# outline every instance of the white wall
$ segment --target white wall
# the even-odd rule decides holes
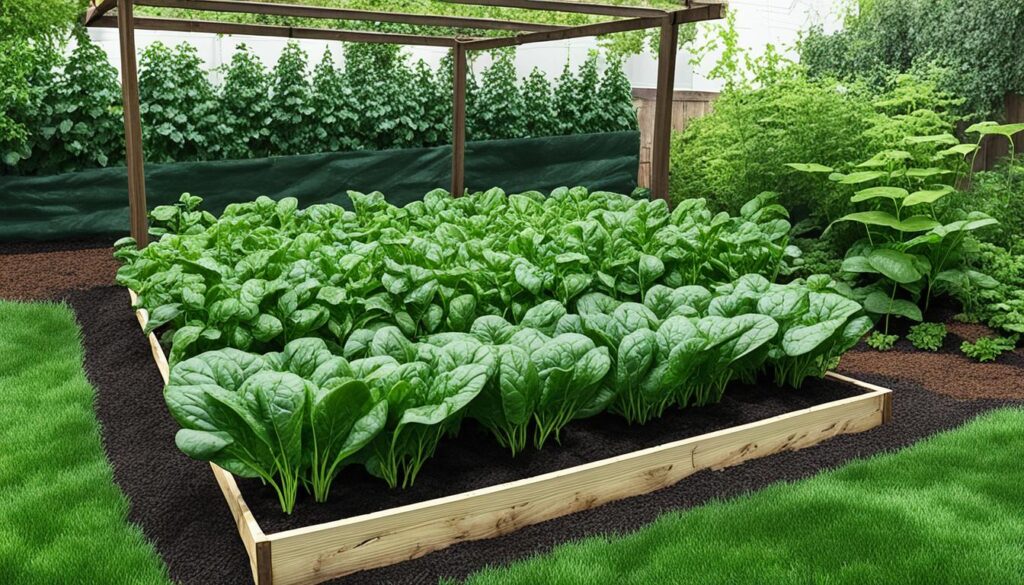
[[[730,0],[730,8],[736,11],[736,23],[741,45],[757,54],[768,42],[780,49],[794,45],[799,31],[813,24],[822,24],[829,30],[837,28],[840,0]],[[221,36],[213,34],[137,31],[136,42],[139,51],[158,40],[170,46],[187,41],[195,45],[208,68],[214,69],[230,61],[237,44],[244,43],[251,47],[267,66],[274,65],[287,39],[235,35]],[[553,79],[561,72],[568,57],[574,67],[582,63],[597,44],[595,39],[575,39],[519,47],[517,55],[517,70],[523,77],[537,66]],[[719,56],[712,54],[696,67],[690,65],[690,54],[683,50],[678,57],[675,88],[681,90],[718,91],[721,83],[705,78],[706,73]],[[625,64],[625,70],[634,87],[652,87],[656,86],[657,66],[653,56],[647,54],[631,57]],[[113,29],[89,29],[91,38],[107,52],[113,66],[119,67],[117,31]],[[341,46],[327,41],[299,40],[299,44],[309,53],[311,63],[319,62],[326,47],[331,47],[336,62],[343,62]],[[438,64],[447,49],[429,47],[406,48],[414,59],[422,59],[433,66]],[[714,27],[722,26],[718,23],[701,23],[697,42]],[[481,55],[471,66],[478,72],[489,64],[489,58]],[[211,81],[218,82],[221,76],[213,71]]]

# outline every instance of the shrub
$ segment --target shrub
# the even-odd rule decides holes
[[[554,102],[554,97],[551,85],[544,73],[535,67],[523,83],[522,89],[524,110],[530,113],[525,122],[526,126],[525,130],[527,136],[545,136],[558,134],[560,125]]]
[[[811,178],[785,168],[786,163],[815,161],[838,169],[859,158],[868,147],[864,134],[870,127],[869,120],[874,112],[869,100],[857,87],[852,88],[830,81],[810,81],[797,73],[777,83],[757,89],[740,89],[724,92],[715,103],[713,112],[703,118],[692,120],[685,131],[674,136],[670,169],[670,193],[675,201],[704,196],[714,208],[734,211],[751,197],[762,191],[777,191],[795,219],[812,218],[827,223],[847,208],[846,203]]]
[[[300,154],[310,152],[310,146],[314,142],[313,128],[318,117],[312,105],[312,90],[307,75],[308,56],[297,43],[291,42],[285,46],[274,69],[272,88],[270,119],[270,132],[271,154],[278,155]]]
[[[821,228],[852,209],[847,200],[806,174],[794,172],[786,164],[815,162],[840,171],[848,171],[868,154],[888,149],[910,149],[929,157],[932,153],[906,145],[906,136],[924,136],[952,132],[954,117],[950,111],[952,99],[937,89],[933,79],[906,75],[893,77],[884,92],[877,94],[864,85],[809,79],[797,68],[789,67],[783,72],[759,73],[762,78],[775,80],[757,89],[742,85],[722,93],[710,115],[692,121],[684,132],[674,135],[670,167],[670,191],[674,200],[705,196],[715,208],[733,211],[752,195],[762,191],[777,191],[796,221]],[[835,242],[840,246],[850,243],[843,237]]]
[[[229,136],[224,145],[224,157],[236,159],[267,156],[271,148],[269,143],[272,105],[269,98],[270,80],[268,73],[259,58],[244,44],[240,44],[225,69],[224,82],[219,91],[220,114]]]
[[[195,47],[185,42],[172,49],[157,41],[142,52],[139,69],[140,110],[144,145],[147,159],[156,162],[173,162],[217,159],[221,157],[223,150],[220,142],[226,131],[220,121],[219,104]]]
[[[875,0],[869,3],[861,2],[860,14],[847,19],[844,30],[827,36],[819,28],[809,31],[800,48],[801,62],[807,65],[812,76],[818,78],[858,79],[881,85],[890,72],[909,72],[938,66],[944,70],[941,85],[955,95],[967,98],[957,108],[958,112],[976,119],[991,118],[1002,114],[1002,99],[1007,92],[1024,92],[1024,62],[1020,58],[1019,49],[1024,40],[1024,8],[1018,0],[998,0],[967,2],[956,0]]]

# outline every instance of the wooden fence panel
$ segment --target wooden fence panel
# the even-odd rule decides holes
[[[654,130],[655,89],[633,88],[633,104],[637,110],[641,138],[638,186],[649,188]],[[682,131],[691,119],[703,116],[711,111],[713,102],[720,94],[713,92],[687,91],[675,91],[673,99],[672,131]]]

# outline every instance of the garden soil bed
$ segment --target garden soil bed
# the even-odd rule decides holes
[[[160,376],[129,305],[127,291],[116,286],[69,292],[65,297],[77,313],[84,332],[87,374],[97,389],[97,412],[104,429],[104,441],[118,483],[132,501],[130,518],[140,525],[167,562],[172,579],[185,584],[252,583],[248,560],[227,507],[207,464],[189,460],[174,447],[175,426],[162,402]],[[528,527],[503,537],[459,544],[419,559],[338,579],[336,583],[435,583],[439,577],[463,577],[487,564],[506,563],[548,550],[567,540],[598,534],[615,534],[635,530],[667,511],[696,506],[713,499],[733,497],[777,482],[798,480],[858,458],[903,447],[935,433],[955,427],[984,412],[1021,401],[985,398],[964,400],[925,389],[957,387],[959,381],[945,368],[928,368],[929,378],[911,379],[906,370],[890,376],[877,374],[878,353],[860,359],[846,359],[843,372],[865,381],[893,389],[893,422],[866,433],[840,436],[809,449],[778,454],[721,471],[702,471],[672,487]],[[390,493],[380,483],[348,470],[341,483],[363,482],[361,489],[346,493],[330,514],[301,505],[299,514],[325,514],[321,519],[298,516],[281,524],[276,504],[245,484],[246,497],[266,531],[278,530],[292,522],[305,524],[409,502],[397,498],[423,498],[441,494],[438,482],[450,481],[454,473],[470,474],[477,463],[456,460],[458,443],[444,444],[437,460],[431,460],[413,493]],[[565,447],[525,456],[515,464],[521,473],[531,474],[607,456],[605,449],[634,449],[649,445],[643,441],[662,441],[653,429],[620,427],[631,434],[628,441],[620,437],[613,442],[616,421],[592,421],[565,436]],[[672,416],[701,417],[707,429],[737,424],[724,415],[760,417],[742,391],[730,394],[733,405],[690,411]],[[1010,359],[1003,364],[1017,374],[1012,388],[1024,388],[1024,367]],[[488,468],[513,473],[506,455],[497,451]],[[828,392],[829,383],[800,394],[800,399],[814,401],[814,392]],[[936,359],[955,360],[950,341]],[[476,482],[502,482],[509,478],[502,475]],[[989,365],[972,364],[983,378]],[[884,356],[887,361],[905,352],[900,348]],[[556,464],[542,459],[564,457],[574,457]],[[463,490],[454,484],[443,487],[446,493]],[[480,440],[484,454],[492,441]],[[834,399],[822,394],[817,402]],[[466,433],[482,432],[467,426]]]
[[[264,533],[273,533],[416,503],[532,477],[716,431],[863,394],[864,390],[836,380],[813,380],[799,392],[764,386],[732,386],[721,403],[701,408],[671,409],[661,418],[644,425],[628,425],[619,417],[607,414],[571,423],[563,432],[560,446],[553,441],[542,450],[530,449],[514,458],[494,440],[487,430],[471,420],[465,421],[458,437],[442,440],[436,456],[427,461],[412,488],[391,490],[379,479],[371,476],[360,466],[352,466],[342,471],[326,504],[316,504],[311,497],[300,498],[291,516],[282,513],[275,493],[257,480],[240,479],[238,483],[247,504]]]

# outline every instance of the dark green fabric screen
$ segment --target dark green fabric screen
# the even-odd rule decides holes
[[[347,191],[381,191],[394,204],[403,205],[436,188],[450,189],[451,146],[429,148],[331,153],[245,160],[146,165],[147,204],[151,207],[175,202],[183,191],[204,197],[208,210],[218,214],[230,203],[250,200],[262,194],[276,199],[296,196],[303,206],[326,202],[348,205]],[[611,133],[475,142],[466,144],[466,186],[471,192],[499,187],[510,193],[532,190],[547,192],[561,186],[583,186],[589,189],[630,193],[636,186],[639,162],[639,132]],[[119,167],[40,177],[0,176],[0,242],[118,236],[127,234],[129,224],[126,168]]]

